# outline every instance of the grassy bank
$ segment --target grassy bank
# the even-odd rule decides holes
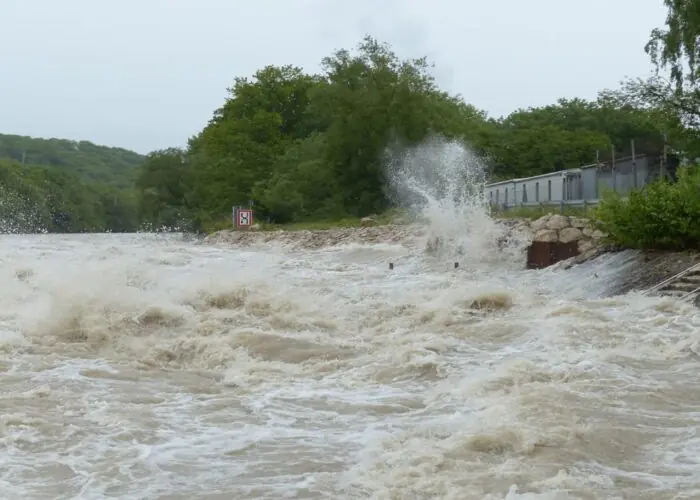
[[[299,231],[303,230],[314,231],[349,228],[356,228],[370,226],[380,226],[392,224],[403,224],[415,220],[415,217],[410,216],[405,210],[393,209],[384,213],[371,216],[371,221],[365,222],[359,217],[346,217],[335,219],[300,221],[291,223],[283,224],[268,223],[263,221],[256,221],[261,231]],[[204,226],[204,232],[208,234],[223,230],[233,230],[233,224],[231,219],[226,219]]]

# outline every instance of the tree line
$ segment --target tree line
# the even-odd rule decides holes
[[[75,174],[60,168],[48,166],[23,164],[19,162],[0,160],[0,233],[21,233],[52,232],[63,233],[112,231],[117,232],[130,232],[138,230],[138,205],[137,194],[134,189],[122,189],[102,183],[93,183],[85,182]]]
[[[225,101],[201,132],[191,138],[186,148],[157,151],[149,154],[137,183],[143,216],[159,225],[179,224],[185,218],[198,227],[211,227],[221,220],[230,221],[231,206],[254,204],[258,214],[279,223],[367,216],[391,208],[384,161],[388,145],[412,146],[435,134],[464,142],[487,161],[491,180],[535,175],[594,163],[597,153],[609,156],[613,150],[625,155],[634,139],[637,153],[659,154],[664,146],[664,136],[675,151],[692,151],[697,143],[683,117],[666,103],[645,98],[646,87],[637,82],[628,82],[618,89],[602,91],[595,100],[561,99],[552,105],[517,110],[505,117],[493,118],[461,98],[438,88],[426,59],[400,59],[388,45],[366,36],[355,51],[339,50],[323,60],[319,74],[310,74],[295,66],[266,66],[249,78],[236,78]]]
[[[71,232],[104,231],[130,232],[139,229],[138,196],[133,184],[146,157],[128,150],[97,145],[86,141],[73,141],[61,139],[42,139],[16,135],[0,134],[0,232]]]
[[[32,165],[39,165],[47,167],[55,167],[75,175],[87,182],[99,183],[123,189],[133,187],[140,168],[146,156],[121,148],[109,147],[97,145],[87,141],[75,141],[63,139],[42,139],[16,135],[0,134],[0,160],[4,160]]]
[[[664,136],[672,151],[692,159],[700,156],[697,127],[700,116],[700,95],[695,58],[685,55],[698,53],[693,41],[700,28],[688,4],[700,4],[700,0],[681,2],[666,0],[669,16],[664,29],[654,30],[646,49],[658,69],[670,68],[671,79],[626,80],[618,89],[602,90],[596,99],[561,99],[551,105],[519,109],[504,117],[493,118],[461,97],[438,88],[427,59],[400,59],[388,45],[368,36],[353,50],[338,50],[322,60],[320,72],[312,74],[292,65],[263,67],[252,76],[235,78],[226,98],[203,129],[189,140],[186,147],[153,151],[144,158],[112,151],[130,166],[106,167],[105,158],[45,155],[38,166],[29,158],[31,176],[17,166],[18,147],[9,156],[15,163],[5,164],[0,186],[35,201],[49,230],[133,230],[144,226],[208,230],[222,223],[230,226],[231,206],[254,204],[258,215],[279,223],[360,217],[390,209],[385,163],[387,148],[417,145],[433,134],[462,141],[487,161],[490,180],[529,176],[593,163],[599,151],[604,159],[613,150],[624,156],[634,139],[637,153],[658,154],[664,146]]]

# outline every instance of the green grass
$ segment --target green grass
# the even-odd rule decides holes
[[[360,218],[349,217],[335,220],[302,221],[298,222],[283,224],[269,224],[265,223],[261,224],[262,230],[273,231],[277,230],[294,231],[306,230],[313,231],[346,228],[361,227],[362,223]],[[375,219],[375,224],[380,225],[378,219]]]
[[[363,227],[364,225],[359,217],[346,217],[338,219],[301,221],[284,224],[276,224],[257,221],[262,231],[299,231],[304,230],[311,231]],[[407,221],[411,221],[415,218],[410,217],[406,211],[396,209],[392,209],[379,215],[372,216],[374,222],[370,225],[379,226],[395,223],[400,220]],[[225,219],[205,226],[204,231],[208,234],[222,230],[230,230],[234,228],[230,219]]]
[[[522,218],[534,220],[549,214],[559,214],[567,216],[590,218],[594,216],[594,208],[573,207],[565,206],[562,212],[558,206],[548,205],[541,205],[538,207],[527,207],[513,208],[506,210],[493,210],[492,215],[496,218],[506,219],[511,218]]]

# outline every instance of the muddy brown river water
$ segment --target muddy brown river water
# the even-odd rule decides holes
[[[310,250],[277,246],[238,248],[197,244],[177,236],[134,235],[4,236],[0,239],[0,499],[141,499],[475,499],[700,499],[700,310],[671,300],[631,294],[603,299],[606,281],[614,278],[626,255],[607,256],[569,270],[524,271],[521,263],[509,258],[466,259],[456,271],[449,260],[430,257],[404,244],[354,244]],[[490,307],[474,309],[475,298]]]

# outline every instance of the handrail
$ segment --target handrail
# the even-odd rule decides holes
[[[667,284],[695,270],[700,269],[700,262],[690,267],[674,276],[671,277],[643,292],[643,296],[657,290]]]
[[[700,287],[697,287],[697,288],[687,293],[681,297],[681,300],[684,300],[695,294],[700,293]]]

